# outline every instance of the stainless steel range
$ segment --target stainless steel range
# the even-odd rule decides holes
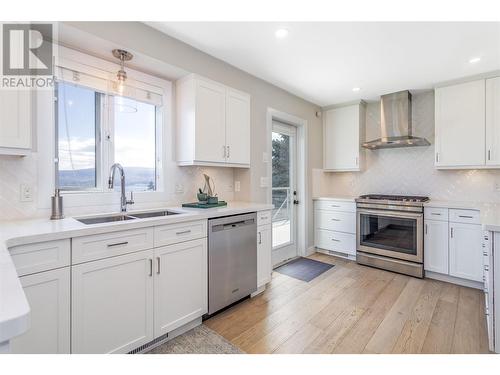
[[[379,195],[364,195],[356,199],[357,211],[357,263],[380,268],[421,278],[424,276],[423,263],[423,204],[430,198],[418,196]]]

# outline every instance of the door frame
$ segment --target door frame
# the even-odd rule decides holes
[[[296,228],[297,252],[297,256],[307,256],[307,229],[306,222],[308,205],[306,199],[308,195],[308,187],[306,183],[307,147],[307,121],[303,119],[287,113],[268,107],[266,119],[267,147],[267,174],[269,180],[267,185],[267,203],[272,204],[272,120],[295,126],[297,131],[296,167],[297,171],[296,179],[297,195],[299,202],[297,207]]]

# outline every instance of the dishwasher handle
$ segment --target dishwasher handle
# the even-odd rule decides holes
[[[251,218],[253,219],[243,220],[238,221],[222,224],[212,226],[212,232],[216,232],[224,230],[229,230],[241,227],[252,225],[254,225],[255,221],[255,219]]]

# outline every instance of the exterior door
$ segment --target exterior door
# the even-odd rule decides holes
[[[290,125],[273,121],[272,140],[272,202],[274,205],[272,216],[272,264],[275,266],[287,260],[297,256],[296,213],[296,201],[297,197],[296,186],[297,167],[296,156],[297,145],[296,128]]]

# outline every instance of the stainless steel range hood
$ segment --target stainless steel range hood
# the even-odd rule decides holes
[[[414,137],[412,134],[412,112],[411,95],[408,90],[398,92],[381,96],[381,138],[368,142],[364,143],[363,147],[373,150],[377,149],[388,148],[412,147],[419,146],[427,146],[431,144],[424,138]]]

